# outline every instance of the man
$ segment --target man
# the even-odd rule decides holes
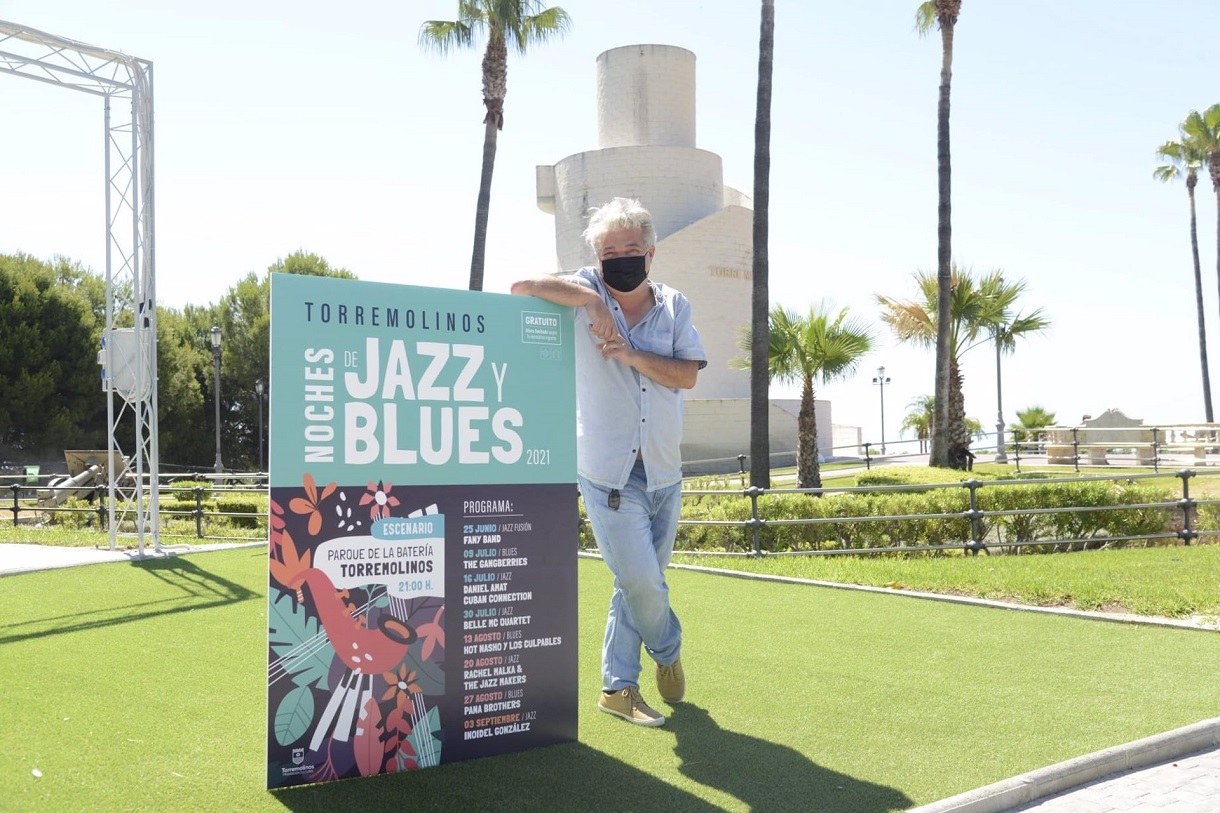
[[[656,663],[656,684],[662,698],[673,705],[685,695],[685,677],[680,659],[681,625],[671,606],[664,572],[672,555],[680,509],[683,390],[692,388],[706,362],[687,299],[680,292],[649,279],[657,238],[650,213],[635,200],[616,198],[592,212],[584,237],[597,255],[599,264],[562,277],[541,277],[512,284],[512,294],[534,295],[553,303],[576,307],[577,421],[578,484],[598,547],[615,578],[602,655],[603,690],[597,704],[600,710],[640,725],[661,726],[666,718],[647,704],[640,693],[641,645]]]

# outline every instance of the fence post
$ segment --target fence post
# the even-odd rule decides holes
[[[1079,473],[1079,463],[1078,440],[1077,427],[1072,427],[1072,438],[1074,469],[1076,473]]]
[[[197,486],[193,489],[196,499],[195,514],[197,538],[201,539],[204,538],[202,528],[203,508],[202,510],[203,492],[202,486]]]
[[[13,502],[11,510],[13,517],[13,522],[14,528],[17,524],[20,510],[19,497],[22,486],[18,483],[13,483],[10,487],[12,491]]]
[[[870,441],[863,443],[865,453],[866,471],[871,469],[871,459],[869,450],[871,445]]]
[[[1176,535],[1183,540],[1185,546],[1189,546],[1192,540],[1198,537],[1197,532],[1192,529],[1192,512],[1197,503],[1189,495],[1189,478],[1196,474],[1191,470],[1187,469],[1177,472],[1182,481],[1182,488],[1183,498],[1177,502],[1183,512],[1183,527]]]
[[[745,461],[748,456],[742,453],[737,455],[737,458],[739,462],[740,477],[741,486],[745,488],[745,478],[744,476],[746,472]]]
[[[752,529],[753,545],[753,556],[762,556],[760,533],[760,529],[766,522],[759,517],[758,506],[758,498],[760,494],[764,493],[765,490],[753,485],[745,490],[745,494],[751,499],[751,518],[746,520],[745,524]]]
[[[1155,473],[1159,473],[1159,452],[1158,433],[1159,431],[1157,427],[1152,427],[1152,434],[1153,467]]]
[[[1012,429],[1014,457],[1015,462],[1014,473],[1021,474],[1020,463],[1020,444],[1019,440],[1020,430],[1016,428]]]
[[[984,550],[985,546],[980,538],[980,529],[979,522],[982,515],[978,508],[977,491],[981,484],[979,480],[972,478],[962,484],[969,489],[969,498],[970,508],[966,515],[970,521],[970,538],[967,543],[966,547],[974,557],[978,555],[979,550]]]

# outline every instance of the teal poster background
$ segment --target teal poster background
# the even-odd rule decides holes
[[[271,280],[270,537],[268,611],[268,788],[408,770],[576,739],[576,533],[574,360],[571,311],[531,298],[274,273]]]

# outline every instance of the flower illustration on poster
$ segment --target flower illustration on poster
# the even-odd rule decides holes
[[[420,507],[403,516],[394,516],[404,503],[388,481],[361,486],[319,485],[308,472],[298,488],[273,489],[269,605],[269,711],[274,740],[292,754],[280,782],[313,782],[413,769],[439,764],[442,735],[441,717],[429,698],[440,698],[444,688],[444,518],[433,505]],[[368,506],[370,522],[360,520],[360,509]],[[333,514],[339,522],[323,521]]]
[[[360,506],[370,505],[370,519],[375,520],[389,517],[391,508],[400,505],[398,498],[391,495],[392,484],[379,481],[374,485],[371,481],[368,485],[366,493],[360,497]]]

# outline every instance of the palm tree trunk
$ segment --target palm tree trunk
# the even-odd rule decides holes
[[[968,454],[971,438],[966,422],[966,413],[964,402],[963,380],[957,360],[953,359],[951,364],[950,377],[949,413],[949,428],[947,441],[949,449],[949,467],[963,469],[968,468]]]
[[[950,146],[950,96],[954,32],[957,11],[938,15],[942,39],[942,63],[938,105],[938,127],[937,150],[938,172],[938,286],[937,305],[938,311],[935,378],[935,407],[932,431],[930,466],[946,466],[949,462],[949,427],[950,359],[951,243],[951,169]]]
[[[1217,205],[1217,271],[1218,287],[1220,287],[1220,149],[1210,151],[1209,160],[1209,167],[1210,175],[1216,197]],[[1204,370],[1205,390],[1208,400],[1208,423],[1212,422],[1210,403],[1210,388],[1207,384],[1208,380],[1206,364]],[[1197,245],[1197,237],[1193,227],[1194,219],[1194,200],[1193,193],[1191,197],[1192,205],[1192,245]],[[1201,343],[1204,339],[1202,320],[1200,316]],[[1196,269],[1198,268],[1197,249],[1196,250]]]
[[[751,486],[758,488],[770,488],[769,422],[769,264],[768,249],[769,219],[770,117],[773,63],[774,27],[774,0],[762,0],[755,130],[753,243],[751,329]]]
[[[1190,229],[1196,296],[1196,303],[1203,391],[1206,421],[1211,424],[1214,419],[1211,393],[1205,322],[1203,291],[1197,233],[1196,204],[1194,191],[1197,177],[1192,175],[1187,178],[1187,186],[1190,204]],[[1218,283],[1220,283],[1220,267],[1218,267]],[[1218,235],[1220,235],[1220,222],[1218,222]]]
[[[798,416],[798,488],[821,488],[820,471],[818,459],[815,399],[811,378],[806,378],[803,383],[801,401]]]
[[[494,120],[490,116],[485,125],[485,132],[481,176],[476,208],[476,218],[470,274],[469,289],[473,291],[483,291],[487,227],[489,214],[491,185],[497,145],[498,128]]]
[[[950,380],[950,446],[961,445],[969,445],[972,439],[966,424],[966,412],[964,401],[963,377],[958,363],[955,359],[951,365]]]
[[[506,92],[507,66],[507,45],[502,31],[492,30],[482,60],[483,103],[486,109],[484,121],[485,131],[480,184],[476,206],[476,216],[470,275],[469,289],[479,291],[483,290],[487,227],[489,215],[491,186],[497,145],[498,131],[503,128],[503,109]]]

